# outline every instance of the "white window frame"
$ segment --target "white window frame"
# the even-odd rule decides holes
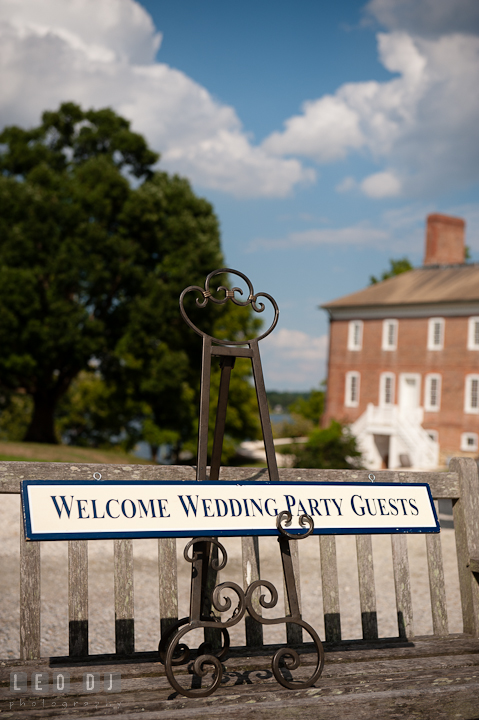
[[[431,439],[432,440],[437,443],[439,438],[438,431],[433,429],[426,429],[427,434],[428,434]]]
[[[445,322],[444,318],[439,317],[429,318],[428,324],[428,328],[427,349],[429,350],[436,351],[443,350],[444,346],[445,326]],[[438,343],[435,342],[435,328],[436,324],[440,324],[440,342]]]
[[[349,321],[348,332],[348,350],[354,351],[358,351],[362,349],[363,335],[363,321],[358,319]]]
[[[385,372],[380,374],[380,392],[379,405],[384,408],[393,407],[395,400],[395,384],[396,378],[394,373]],[[391,380],[391,395],[388,403],[386,396],[387,380]]]
[[[382,334],[382,350],[389,351],[394,351],[397,349],[398,329],[398,321],[395,319],[386,319],[383,321]],[[390,329],[392,326],[394,328],[393,333],[393,343],[390,342]]]
[[[471,374],[466,376],[465,383],[465,392],[464,409],[465,413],[472,414],[479,414],[479,374]],[[476,389],[476,393],[477,397],[474,398],[475,404],[472,403],[473,398],[472,394],[474,385],[477,381]]]
[[[468,432],[461,434],[461,442],[460,447],[461,451],[473,452],[477,452],[479,445],[479,441],[478,443],[479,438],[477,433]],[[468,442],[471,438],[474,444],[469,446]]]
[[[356,371],[350,371],[346,373],[345,386],[345,397],[344,406],[354,408],[359,406],[360,388],[360,373]],[[352,397],[353,393],[353,379],[356,381],[355,398]]]
[[[476,327],[479,327],[479,317],[475,316],[468,319],[468,335],[467,348],[470,350],[479,350],[479,338],[476,337]]]
[[[439,412],[441,405],[441,401],[442,379],[441,375],[436,373],[427,374],[425,380],[424,407],[427,412]],[[431,394],[432,386],[434,380],[438,381],[437,382],[437,402],[436,406],[431,403],[432,398]]]

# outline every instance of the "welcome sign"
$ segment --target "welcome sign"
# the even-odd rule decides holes
[[[277,535],[276,518],[281,511],[288,510],[294,518],[288,532],[304,533],[298,522],[303,513],[313,518],[315,534],[402,533],[413,532],[435,533],[440,529],[428,484],[360,483],[338,483],[228,482],[90,481],[45,481],[25,480],[21,485],[24,514],[25,535],[28,540],[45,540],[158,537]]]

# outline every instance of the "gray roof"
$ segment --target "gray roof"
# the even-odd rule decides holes
[[[451,266],[428,266],[412,270],[375,284],[357,292],[342,297],[322,305],[324,309],[367,307],[380,307],[412,305],[435,305],[442,304],[479,302],[479,264],[464,264]]]

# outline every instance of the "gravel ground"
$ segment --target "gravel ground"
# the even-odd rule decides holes
[[[17,495],[2,495],[0,502],[0,658],[15,658],[19,657],[19,547],[20,501]],[[42,656],[68,654],[67,542],[42,542],[42,607],[41,612]],[[90,654],[114,652],[113,557],[113,541],[89,541]],[[159,626],[157,560],[157,540],[134,540],[135,632],[137,651],[155,650],[158,644]],[[355,540],[353,536],[338,536],[337,544],[342,633],[344,639],[361,638],[361,630]],[[396,636],[397,632],[390,536],[373,535],[373,552],[375,571],[379,632],[380,636]],[[303,617],[324,637],[318,537],[310,537],[300,543],[302,606]],[[425,542],[425,536],[413,535],[408,537],[415,629],[417,635],[432,633],[432,628]],[[441,534],[446,580],[446,589],[450,632],[463,632],[453,529],[442,529]],[[274,583],[280,595],[278,608],[283,608],[281,564],[276,538],[260,538],[261,577]],[[220,577],[242,584],[240,539],[229,538],[224,541],[228,554],[228,564]],[[190,566],[183,558],[183,541],[178,541],[180,618],[188,613]],[[284,626],[264,626],[264,642],[284,642],[285,634]],[[244,622],[230,630],[232,645],[244,643]],[[270,618],[284,613],[279,609],[268,611]],[[191,646],[199,639],[189,636]]]

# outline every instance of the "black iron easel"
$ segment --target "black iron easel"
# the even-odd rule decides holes
[[[308,529],[302,534],[289,534],[286,529],[293,521],[290,511],[281,511],[276,519],[285,587],[288,599],[289,615],[268,620],[261,615],[261,608],[272,608],[278,603],[278,592],[270,581],[254,580],[245,591],[233,582],[224,582],[217,586],[217,573],[227,565],[227,552],[215,536],[195,537],[185,547],[184,558],[192,564],[189,616],[181,619],[162,635],[159,646],[159,653],[171,686],[178,692],[188,697],[205,697],[213,693],[220,685],[223,671],[222,661],[229,647],[228,629],[238,623],[246,613],[259,625],[285,623],[288,627],[294,625],[307,631],[313,640],[317,655],[317,662],[313,672],[306,680],[295,681],[289,672],[300,666],[300,656],[293,647],[281,647],[272,657],[272,671],[277,681],[286,688],[294,689],[311,687],[321,674],[324,663],[324,651],[317,632],[302,619],[291,555],[290,540],[298,540],[310,535],[314,528],[313,519],[306,514],[299,517],[300,526]],[[213,356],[221,358],[221,374],[209,480],[218,481],[222,453],[230,379],[237,356],[251,359],[270,480],[278,482],[279,478],[258,344],[259,341],[271,333],[278,321],[279,311],[275,300],[266,293],[254,293],[252,284],[243,273],[223,267],[207,275],[204,289],[198,286],[188,286],[180,295],[180,308],[183,318],[192,329],[203,338],[203,347],[198,441],[197,481],[206,481],[208,430],[211,376],[211,360]],[[197,306],[204,308],[210,300],[216,304],[224,304],[229,300],[239,306],[251,305],[255,312],[263,312],[265,307],[258,297],[268,298],[274,309],[274,319],[267,331],[253,340],[237,341],[222,340],[208,335],[200,330],[189,318],[184,308],[184,298],[188,292],[200,292],[203,300],[196,299]],[[182,640],[188,632],[199,628],[205,629],[205,642],[201,644],[191,668],[196,684],[187,689],[179,683],[174,674],[175,667],[189,662],[190,650]],[[235,287],[231,289],[221,286],[216,290],[225,292],[224,298],[214,298],[210,289],[210,280],[222,273],[237,275],[245,281],[249,290],[249,297],[243,302],[234,296],[236,292],[243,294],[240,288]],[[231,600],[221,595],[226,589],[236,595],[238,604],[230,618],[223,622],[220,614],[231,609]],[[205,687],[200,684],[208,666],[213,668],[213,681]],[[256,602],[253,595],[263,588],[269,592],[269,601],[262,593]]]

